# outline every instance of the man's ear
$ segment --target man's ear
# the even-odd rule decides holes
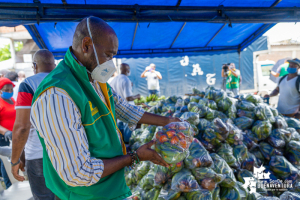
[[[92,46],[92,41],[90,37],[84,37],[82,41],[82,49],[83,53],[88,53],[90,49]]]

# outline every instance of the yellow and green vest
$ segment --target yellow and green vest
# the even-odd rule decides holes
[[[72,55],[69,49],[66,53],[64,60],[60,62],[58,66],[45,78],[39,86],[33,98],[33,103],[43,92],[52,87],[57,87],[66,91],[78,108],[81,114],[81,118],[87,137],[89,145],[89,150],[92,157],[103,159],[108,159],[127,154],[124,142],[121,145],[117,131],[113,96],[109,85],[100,83],[101,88],[106,99],[107,105],[102,101],[90,83],[87,73],[86,68],[78,64]],[[47,187],[57,196],[63,200],[67,199],[72,200],[124,199],[131,195],[131,190],[127,187],[124,176],[124,168],[110,175],[100,179],[96,184],[89,186],[83,186],[73,187],[66,184],[59,176],[52,164],[47,153],[44,139],[38,134],[43,147],[43,167],[44,175]]]
[[[239,77],[235,77],[231,72],[229,72],[226,83],[226,88],[228,89],[232,89],[239,88],[240,75],[237,76]]]

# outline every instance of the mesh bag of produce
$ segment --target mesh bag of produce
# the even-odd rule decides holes
[[[213,110],[207,107],[207,113],[205,117],[207,120],[213,120],[217,114],[216,112],[218,111],[214,110]]]
[[[181,107],[180,112],[185,113],[183,112],[188,112],[188,108],[185,104],[185,106]]]
[[[143,131],[142,129],[137,129],[133,131],[129,140],[129,144],[132,145],[137,141],[137,139],[139,136]]]
[[[214,100],[215,96],[215,90],[206,90],[206,93],[205,98],[209,99],[210,100]]]
[[[280,196],[280,200],[300,200],[300,194],[298,193],[286,191],[287,192],[285,192]]]
[[[270,166],[270,168],[276,175],[277,176],[282,179],[285,179],[292,174],[299,174],[299,170],[295,167],[283,156],[272,156],[272,157],[269,164]]]
[[[279,129],[284,129],[288,128],[288,125],[283,117],[279,116],[276,116],[275,119],[275,121],[273,125],[274,125],[274,128]]]
[[[190,102],[190,97],[184,97],[184,105],[186,105],[187,106]]]
[[[221,140],[218,138],[216,133],[213,128],[210,127],[206,129],[202,135],[202,139],[205,141],[210,143],[215,146],[219,146],[221,144]]]
[[[276,108],[270,107],[269,107],[272,112],[273,116],[275,117],[279,116],[278,110]]]
[[[252,131],[255,136],[258,140],[258,141],[263,140],[270,136],[270,135],[272,131],[272,124],[268,121],[259,121],[259,120],[255,122],[252,128]]]
[[[208,142],[202,139],[203,138],[198,138],[198,139],[205,148],[207,151],[214,151],[215,150],[215,146]]]
[[[171,164],[175,164],[183,160],[189,153],[188,149],[190,144],[192,141],[193,135],[195,134],[194,131],[189,123],[185,122],[174,122],[165,126],[162,131],[157,132],[156,135],[156,140],[155,149],[162,157],[167,163]]]
[[[243,110],[248,111],[252,111],[252,113],[255,109],[255,104],[252,103],[248,101],[241,101],[237,104],[237,108]]]
[[[218,91],[215,91],[214,97],[214,101],[217,103],[225,99],[227,96],[226,92],[222,90]]]
[[[212,195],[210,191],[202,189],[203,190],[199,190],[191,192],[185,193],[186,200],[212,200]]]
[[[237,110],[235,105],[231,105],[227,111],[226,110],[226,114],[228,117],[229,118],[233,120],[236,119],[237,116],[236,115]]]
[[[227,163],[230,167],[234,168],[238,168],[239,166],[239,165],[236,159],[233,154],[233,150],[231,146],[230,145],[226,143],[222,143],[220,147],[217,151],[217,154],[223,158]]]
[[[250,154],[251,152],[255,157],[258,165],[260,166],[265,162],[265,158],[262,152],[263,151],[261,151],[259,146],[258,146],[254,147],[254,148],[250,150]]]
[[[240,194],[238,189],[237,188],[233,186],[234,187],[222,187],[220,193],[220,198],[223,199],[234,200],[232,199],[237,200],[241,200]]]
[[[298,141],[300,141],[300,134],[293,128],[287,128],[286,130],[290,132],[291,134],[291,140]]]
[[[208,107],[213,110],[217,110],[218,108],[216,102],[212,100],[209,100],[206,105]]]
[[[129,186],[138,184],[138,179],[134,171],[135,170],[131,170],[125,177],[125,181],[128,187]]]
[[[201,91],[196,88],[193,88],[192,90],[193,94],[201,94]]]
[[[255,107],[254,112],[257,118],[264,121],[269,121],[270,123],[274,123],[275,121],[275,117],[274,117],[272,112],[269,106],[265,104],[261,103],[259,103],[258,106]]]
[[[212,160],[208,152],[196,138],[194,138],[189,148],[189,156],[184,159],[184,163],[186,167],[187,168],[192,169],[200,167],[207,167],[211,166],[213,161]]]
[[[286,144],[285,141],[279,138],[271,136],[269,136],[266,140],[272,147],[277,148],[284,148]]]
[[[272,156],[279,155],[283,155],[283,151],[279,149],[274,148],[274,147],[269,144],[265,142],[261,142],[259,145],[259,147],[261,151],[261,152],[265,158],[265,159],[270,160]]]
[[[197,107],[198,111],[196,112],[198,113],[200,118],[205,117],[206,117],[207,113],[209,108],[203,105],[198,104],[200,105],[198,106]]]
[[[136,166],[136,170],[132,170],[135,172],[135,176],[136,176],[138,180],[141,180],[144,175],[146,175],[149,171],[152,165],[153,164],[149,161],[144,161],[142,162]]]
[[[200,118],[199,121],[199,123],[197,127],[198,127],[199,131],[203,131],[207,129],[206,128],[210,127],[211,124],[210,121],[207,120],[203,118]]]
[[[249,150],[250,150],[257,146],[257,143],[256,142],[252,140],[252,136],[247,135],[249,134],[253,132],[251,131],[252,132],[247,132],[248,134],[246,134],[244,131],[243,136],[243,142],[247,147]]]
[[[200,187],[195,178],[191,173],[189,170],[184,168],[173,176],[172,180],[171,189],[175,191],[185,192],[189,192],[196,191],[200,189]]]
[[[212,196],[212,200],[220,200],[220,189],[221,191],[220,186],[217,185],[215,189],[212,191],[211,190]]]
[[[211,122],[211,126],[216,132],[221,134],[222,135],[226,135],[226,138],[229,132],[229,128],[228,125],[221,120],[222,119],[216,118]]]
[[[201,99],[200,99],[198,103],[201,105],[206,106],[207,102],[208,104],[208,99],[204,98],[203,98]]]
[[[253,171],[254,167],[260,168],[259,167],[258,162],[256,157],[252,153],[248,152],[248,158],[242,162],[241,167],[241,169],[246,169],[250,171]]]
[[[287,144],[286,151],[286,157],[289,161],[290,162],[295,166],[300,166],[300,141],[291,141]]]
[[[246,100],[255,104],[259,103],[263,103],[263,100],[260,96],[256,95],[248,94],[245,96],[245,100]]]
[[[197,102],[190,102],[188,105],[188,109],[191,113],[192,111],[191,112],[192,108],[200,104],[196,103]]]
[[[201,98],[202,97],[197,96],[194,96],[190,97],[190,102],[194,102],[198,103]]]
[[[215,153],[211,153],[210,155],[213,160],[214,166],[213,164],[212,168],[215,172],[219,174],[226,175],[225,179],[220,183],[220,186],[223,187],[232,187],[236,184],[236,180],[234,174],[232,170],[229,166],[225,160]]]
[[[243,142],[243,136],[242,132],[239,128],[234,125],[230,124],[227,124],[229,131],[229,133],[226,139],[226,142],[230,144],[231,145],[236,144],[236,145],[241,143],[242,140]]]
[[[181,192],[172,190],[171,188],[171,184],[172,182],[173,181],[169,180],[168,181],[163,187],[160,191],[160,193],[158,197],[158,200],[177,200],[180,196]]]
[[[168,169],[169,178],[170,177],[171,177],[176,173],[182,170],[180,169],[183,169],[184,165],[183,161],[182,160],[181,162],[179,162],[170,166]]]
[[[198,113],[190,112],[186,112],[181,116],[181,120],[182,119],[189,122],[189,123],[195,125],[196,127],[199,123],[199,115]]]
[[[143,200],[157,200],[158,197],[160,193],[160,189],[156,188],[153,188],[149,190],[150,191],[145,192],[143,196],[142,197]]]
[[[299,128],[300,130],[300,121],[298,119],[287,117],[285,117],[285,119],[288,125],[289,126],[287,127],[294,128],[299,132],[300,132]]]
[[[217,105],[219,110],[224,112],[228,110],[229,109],[232,104],[233,106],[233,101],[228,97],[227,97],[222,100],[218,101],[218,104]]]
[[[244,178],[247,177],[253,177],[255,180],[255,176],[254,178],[253,173],[245,169],[238,169],[236,173],[236,177],[238,181],[244,184],[245,182]]]
[[[249,158],[248,151],[247,147],[242,143],[243,144],[234,145],[233,150],[233,154],[239,164],[240,165],[247,159]]]
[[[271,136],[275,137],[276,138],[282,139],[283,140],[287,143],[291,140],[292,134],[290,131],[283,129],[274,129],[271,134]]]
[[[237,114],[238,117],[240,117],[244,116],[252,119],[255,120],[255,113],[250,111],[246,111],[244,110],[238,109]]]
[[[219,183],[223,181],[225,179],[226,175],[219,174],[215,172],[212,168],[208,167],[199,167],[201,168],[196,168],[192,170],[192,173],[195,177],[202,189],[206,189],[211,191],[215,189]]]
[[[136,151],[141,145],[142,147],[142,143],[138,142],[136,142],[131,146],[131,150]]]
[[[224,120],[228,119],[226,115],[223,113],[219,111],[215,111],[214,114],[214,118],[219,118],[223,120]]]
[[[251,127],[254,121],[253,119],[246,117],[241,117],[234,119],[234,122],[237,127],[243,130],[247,129]]]
[[[175,105],[175,108],[184,106],[185,105],[184,100],[180,99],[177,99],[177,101]]]
[[[165,167],[160,165],[153,165],[152,169],[151,170],[155,173],[154,180],[154,185],[152,186],[159,188],[161,188],[168,180],[170,178],[168,168]]]
[[[142,133],[142,134],[139,135],[138,140],[139,142],[143,143],[147,143],[151,141],[155,133],[156,127],[156,126],[151,125],[147,127]]]
[[[178,111],[177,111],[173,113],[173,117],[178,118],[179,118],[184,114],[182,112]]]

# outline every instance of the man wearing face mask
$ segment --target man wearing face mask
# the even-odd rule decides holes
[[[294,59],[292,60],[288,60],[289,66],[287,69],[288,75],[283,76],[280,80],[279,79],[278,85],[275,89],[270,95],[266,95],[265,98],[276,96],[280,93],[278,102],[278,106],[277,108],[279,113],[283,114],[284,116],[293,117],[300,119],[299,109],[300,103],[300,91],[299,87],[300,83],[300,76],[298,75],[298,71],[300,67],[300,60],[298,59]]]
[[[16,118],[13,130],[12,147],[12,155],[11,159],[12,165],[12,173],[15,178],[20,181],[26,180],[18,174],[19,169],[24,170],[24,166],[26,165],[28,178],[33,196],[35,200],[54,200],[55,196],[46,186],[45,179],[43,175],[43,149],[36,131],[30,121],[31,105],[34,94],[39,85],[43,80],[56,66],[53,54],[49,51],[45,49],[41,49],[36,52],[33,57],[33,63],[32,67],[35,75],[28,77],[22,81],[19,88],[18,99],[16,105]],[[26,151],[24,156],[23,148]]]
[[[144,112],[141,108],[130,104],[113,91],[106,82],[114,72],[115,68],[112,59],[118,52],[118,39],[113,29],[104,21],[94,16],[81,21],[76,28],[72,45],[66,53],[63,61],[42,81],[34,95],[31,114],[31,122],[37,130],[43,149],[43,159],[44,175],[47,187],[60,199],[84,200],[89,199],[124,199],[131,195],[130,189],[126,185],[124,175],[124,167],[129,166],[136,162],[148,160],[166,167],[170,166],[150,147],[156,142],[152,141],[143,145],[135,152],[127,153],[121,134],[117,128],[116,119],[120,119],[131,127],[135,127],[137,123],[151,124],[161,126],[180,120],[176,118],[167,118]]]
[[[14,123],[15,123],[16,114],[15,105],[15,100],[11,97],[13,97],[13,87],[15,86],[12,82],[12,81],[7,78],[2,77],[1,79],[0,77],[0,92],[1,96],[0,101],[0,146],[7,146],[11,145],[9,140],[11,137]],[[8,189],[11,185],[11,183],[5,169],[3,162],[1,162],[1,173],[4,179],[5,184]]]

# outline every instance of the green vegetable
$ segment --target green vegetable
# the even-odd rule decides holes
[[[268,121],[259,121],[259,120],[255,122],[252,128],[252,131],[254,135],[258,140],[258,141],[266,139],[270,135],[272,130],[272,126],[270,122]]]
[[[190,123],[197,126],[199,123],[199,115],[198,113],[190,112],[186,112],[181,116],[181,120],[182,119],[189,122]]]
[[[286,151],[287,155],[286,156],[289,161],[295,166],[296,166],[300,167],[300,141],[290,141],[287,146]]]
[[[213,110],[217,110],[218,108],[216,102],[212,100],[209,100],[206,105],[208,107]]]
[[[240,101],[237,106],[237,108],[242,110],[249,111],[254,111],[255,109],[255,105],[253,103],[246,101]]]
[[[212,168],[208,167],[199,167],[201,168],[196,168],[192,170],[192,172],[199,184],[201,185],[201,181],[204,179],[208,178],[212,178],[215,182],[216,183],[222,182],[225,177],[224,175],[216,173]]]
[[[193,96],[190,98],[190,102],[194,102],[198,103],[201,98],[202,97],[197,96]]]
[[[275,121],[275,119],[271,110],[269,106],[265,104],[261,103],[260,102],[256,108],[255,106],[254,112],[257,118],[263,121],[269,121],[270,123],[274,123]]]
[[[197,191],[185,193],[185,196],[187,200],[212,200],[212,196],[211,192],[210,192],[207,190],[201,190]]]
[[[153,170],[151,170],[140,180],[139,185],[143,190],[149,190],[153,188],[154,184],[155,176],[155,171]]]
[[[263,101],[261,97],[257,95],[248,94],[245,96],[245,100],[246,100],[255,104],[259,103],[263,103]]]
[[[191,173],[189,170],[184,168],[179,172],[174,175],[172,179],[172,184],[171,189],[175,191],[185,192],[189,192],[196,191],[200,189],[200,187],[197,182],[195,178]]]
[[[261,151],[261,152],[265,158],[265,159],[270,160],[272,156],[279,155],[283,155],[282,151],[280,151],[277,149],[273,147],[269,144],[264,142],[261,142],[259,145],[259,147]]]
[[[235,187],[227,188],[229,187],[222,187],[220,193],[220,199],[223,200],[241,200],[240,194],[238,189]]]
[[[226,110],[226,115],[231,119],[233,120],[236,119],[237,116],[236,115],[237,109],[236,111],[236,106],[235,105],[231,105],[227,111]]]
[[[160,189],[154,188],[153,188],[147,192],[143,195],[143,200],[157,200],[160,193]]]
[[[249,158],[248,151],[247,147],[243,144],[238,144],[240,145],[235,145],[233,149],[233,154],[239,164],[242,164],[245,160]]]
[[[199,119],[199,122],[198,127],[199,131],[203,131],[207,129],[211,124],[208,120],[204,119]]]
[[[230,145],[226,143],[222,143],[220,147],[217,151],[217,154],[225,160],[230,167],[234,168],[238,168],[239,166],[239,165],[236,159],[233,154],[233,150],[231,146]]]
[[[272,156],[270,162],[270,168],[276,175],[277,176],[282,179],[285,179],[292,174],[299,174],[299,170],[295,167],[283,156]]]
[[[247,111],[239,109],[237,112],[237,116],[240,117],[244,116],[255,120],[255,116],[254,112]]]
[[[239,128],[243,130],[247,129],[251,127],[254,121],[253,119],[246,117],[243,116],[243,117],[236,118],[234,121],[235,125]]]

